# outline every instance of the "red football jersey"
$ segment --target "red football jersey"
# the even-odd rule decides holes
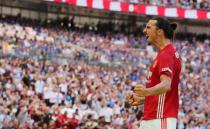
[[[171,90],[163,94],[156,96],[149,96],[145,97],[144,110],[143,120],[155,119],[173,117],[177,118],[179,105],[178,87],[181,68],[181,60],[178,53],[177,52],[173,45],[171,43],[168,45],[160,51],[159,52],[157,56],[152,63],[148,74],[146,87],[149,88],[149,87],[153,87],[159,83],[160,83],[160,77],[163,73],[172,79],[171,88]]]

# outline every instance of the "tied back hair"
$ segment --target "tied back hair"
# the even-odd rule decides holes
[[[151,20],[155,20],[158,22],[156,24],[157,28],[162,29],[164,32],[165,37],[171,40],[173,40],[175,35],[175,31],[177,27],[177,23],[173,22],[174,23],[170,23],[168,19],[161,17],[156,17]]]
[[[172,30],[175,31],[178,25],[176,24],[178,23],[172,22],[174,23],[170,23]]]
[[[170,24],[171,27],[173,31],[173,35],[171,40],[174,42],[175,36],[175,32],[177,28],[178,24],[177,26],[177,23],[174,22]]]

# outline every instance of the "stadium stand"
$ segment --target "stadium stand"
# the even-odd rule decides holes
[[[139,4],[137,3],[144,4],[148,4],[160,6],[164,6],[179,7],[190,9],[205,9],[209,10],[210,9],[210,5],[208,0],[117,0],[115,1],[124,2],[132,3]]]
[[[209,1],[205,0],[200,1],[192,0],[176,0],[178,1],[172,0],[145,0],[133,2],[121,0],[82,0],[84,1],[76,0],[44,0],[47,1],[58,3],[65,3],[73,6],[86,7],[96,9],[106,10],[119,12],[128,13],[126,12],[132,13],[146,15],[156,15],[170,17],[178,18],[183,19],[183,18],[190,19],[196,19],[203,20],[210,19],[209,5],[210,7]]]

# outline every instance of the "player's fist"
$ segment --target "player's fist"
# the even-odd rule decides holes
[[[138,97],[142,97],[150,95],[149,94],[149,90],[145,87],[141,85],[137,85],[139,86],[135,86],[133,92],[134,90],[134,92]]]
[[[140,98],[134,94],[129,94],[126,98],[127,102],[132,106],[136,106],[142,104]]]

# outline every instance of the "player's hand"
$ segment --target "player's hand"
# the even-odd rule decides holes
[[[127,102],[132,106],[137,106],[143,104],[143,103],[139,97],[134,94],[129,94],[126,98]]]
[[[133,91],[134,91],[135,94],[139,97],[144,97],[149,95],[149,90],[145,87],[141,85],[137,85],[139,86],[135,86]]]

